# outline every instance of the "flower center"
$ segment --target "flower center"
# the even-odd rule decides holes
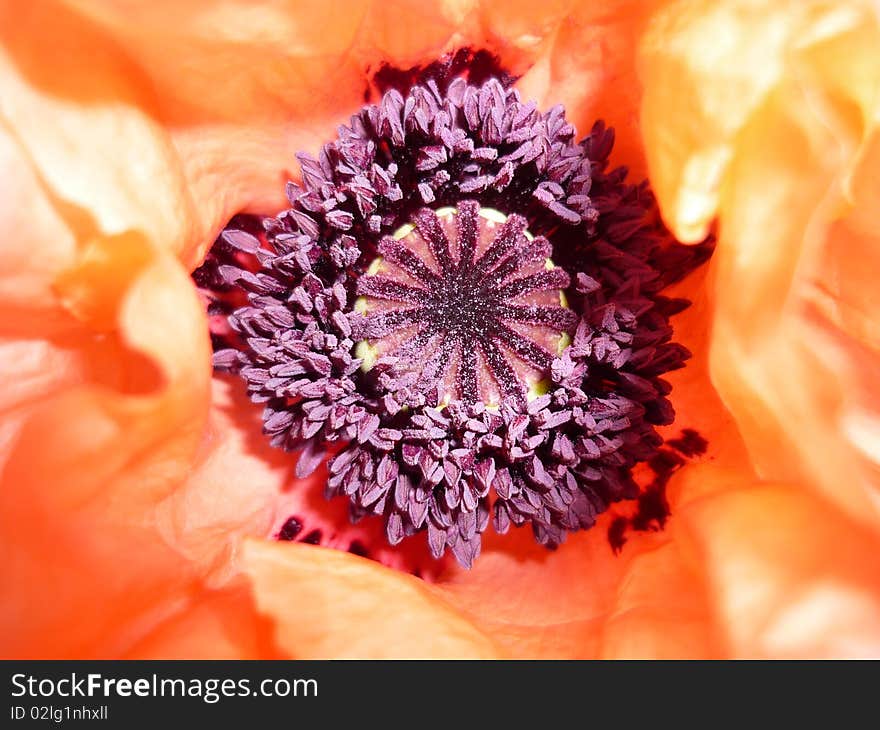
[[[474,83],[440,74],[402,94],[392,89],[378,103],[365,106],[314,159],[301,155],[302,183],[287,185],[290,208],[256,226],[234,220],[198,273],[214,312],[225,313],[225,329],[215,330],[215,366],[244,378],[251,399],[262,407],[263,430],[275,447],[298,453],[295,475],[306,478],[329,456],[324,495],[346,497],[351,519],[380,515],[390,547],[421,531],[434,558],[448,550],[468,568],[480,553],[481,537],[490,522],[498,533],[529,523],[539,544],[558,546],[569,532],[591,527],[610,503],[639,495],[632,467],[656,456],[662,440],[655,427],[673,422],[664,373],[682,366],[690,354],[673,341],[669,318],[682,304],[661,294],[663,287],[700,262],[685,249],[671,245],[646,183],[627,184],[625,168],[607,168],[614,135],[599,121],[581,142],[559,106],[543,112],[496,78]],[[301,540],[328,543],[330,530],[315,530],[312,519]],[[277,535],[296,537],[297,518]],[[553,242],[526,232],[526,222]]]
[[[551,246],[544,237],[532,237],[522,216],[504,214],[471,201],[462,201],[457,208],[421,209],[412,222],[380,242],[378,257],[358,281],[356,310],[362,314],[357,351],[364,369],[370,370],[379,358],[394,358],[398,375],[413,374],[419,390],[437,389],[438,401],[495,404],[511,397],[520,402],[537,395],[553,361],[567,345],[578,317],[567,307],[563,291],[569,284],[569,275],[550,261]]]

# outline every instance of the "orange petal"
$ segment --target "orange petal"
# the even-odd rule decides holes
[[[727,2],[678,5],[657,21],[643,46],[645,89],[643,120],[650,163],[663,214],[680,236],[696,241],[717,212],[721,232],[711,285],[714,307],[710,372],[722,398],[736,418],[759,473],[777,481],[812,484],[857,519],[878,524],[880,509],[877,479],[880,400],[880,343],[875,282],[865,273],[875,268],[879,233],[874,214],[880,194],[875,171],[880,149],[877,132],[880,63],[875,52],[880,33],[875,13],[862,3],[808,2],[794,7]]]
[[[561,103],[565,105],[567,118],[575,124],[581,135],[587,134],[596,119],[602,119],[617,132],[612,160],[614,165],[627,165],[636,181],[646,175],[639,121],[640,84],[636,71],[637,45],[647,23],[654,13],[667,2],[660,0],[615,0],[601,3],[519,3],[513,13],[508,2],[490,3],[485,11],[488,15],[487,28],[510,29],[511,34],[498,39],[502,49],[511,42],[529,50],[529,67],[517,84],[526,98],[535,98],[545,108]]]
[[[293,155],[300,150],[315,153],[362,104],[368,86],[367,71],[387,57],[405,67],[440,55],[454,34],[464,11],[416,2],[381,3],[351,2],[344,7],[324,2],[265,4],[238,1],[221,3],[196,1],[176,6],[170,18],[168,8],[142,3],[107,2],[99,5],[71,0],[60,21],[41,16],[39,23],[65,29],[80,26],[121,46],[133,66],[129,78],[154,92],[148,101],[151,116],[167,128],[179,160],[175,167],[187,182],[187,193],[196,204],[188,213],[194,247],[182,256],[188,266],[196,265],[228,218],[243,210],[273,214],[285,205],[284,184],[299,171]]]
[[[4,237],[4,245],[23,246],[30,255],[20,269],[3,272],[14,302],[15,319],[3,319],[3,368],[14,377],[3,397],[2,488],[2,585],[6,588],[0,608],[4,654],[30,656],[105,656],[116,652],[167,610],[174,590],[192,580],[173,551],[159,540],[149,510],[183,478],[199,436],[205,412],[210,365],[204,313],[187,275],[174,258],[132,231],[104,237],[78,207],[47,193],[41,173],[20,146],[4,135],[0,141],[5,169],[2,180],[15,180],[22,197],[4,196],[0,202],[0,225],[20,235]]]
[[[445,52],[465,46],[491,49],[514,74],[526,74],[519,84],[525,94],[548,104],[565,103],[571,118],[585,132],[597,115],[620,127],[617,160],[644,169],[636,122],[638,94],[633,51],[641,28],[657,4],[624,0],[611,6],[579,6],[564,0],[542,8],[496,1],[431,4],[406,0],[384,3],[352,2],[342,7],[319,2],[260,5],[238,1],[221,3],[196,0],[169,11],[146,3],[68,1],[62,10],[36,9],[27,20],[43,34],[67,32],[64,49],[82,62],[84,49],[99,42],[104,50],[99,61],[111,71],[122,63],[116,51],[124,47],[129,96],[140,95],[132,104],[166,127],[179,160],[170,167],[183,175],[190,227],[181,255],[188,266],[195,265],[212,241],[214,233],[237,211],[273,213],[285,204],[283,183],[298,172],[293,153],[303,150],[313,153],[360,107],[369,88],[369,77],[384,61],[403,68],[431,62]],[[84,63],[99,64],[90,53]]]
[[[17,307],[6,333],[35,339],[9,343],[5,355],[21,359],[28,375],[3,403],[7,454],[3,510],[4,586],[26,587],[3,601],[4,653],[74,655],[138,654],[160,656],[191,634],[188,650],[243,656],[269,649],[238,588],[203,596],[196,579],[207,568],[214,582],[226,581],[243,536],[266,531],[272,522],[268,499],[285,478],[230,433],[221,393],[204,440],[208,367],[204,320],[184,271],[162,248],[192,267],[231,212],[279,207],[291,151],[315,148],[362,98],[366,64],[381,54],[403,65],[429,59],[445,48],[499,32],[492,45],[523,68],[540,59],[521,85],[568,103],[577,121],[598,112],[630,131],[637,97],[631,53],[651,5],[621,3],[610,10],[553,6],[542,28],[499,4],[364,4],[343,13],[329,6],[189,3],[170,23],[166,10],[72,2],[65,6],[35,4],[9,24],[1,70],[12,101],[0,109],[16,143],[0,148],[32,189],[20,211],[2,209],[2,216],[35,237],[46,256],[22,256],[0,282]],[[808,217],[825,192],[816,177],[801,185],[803,158],[840,183],[849,212],[830,225],[828,239],[874,246],[877,227],[861,210],[876,200],[876,137],[869,137],[872,64],[860,50],[857,74],[823,73],[851,62],[841,49],[872,47],[849,16],[817,3],[791,17],[732,3],[719,9],[694,2],[662,20],[647,48],[646,136],[667,218],[683,237],[700,237],[717,206],[725,224],[715,286],[721,314],[714,323],[714,372],[763,470],[801,478],[828,442],[833,475],[856,476],[833,496],[855,513],[865,505],[858,491],[877,454],[870,368],[876,347],[870,279],[856,257],[837,254],[844,247],[800,248],[802,232],[834,217]],[[874,545],[838,514],[800,562],[774,541],[766,511],[781,507],[796,515],[780,530],[793,542],[823,510],[814,498],[749,490],[736,498],[714,491],[751,482],[749,474],[685,469],[669,488],[684,517],[674,517],[668,534],[633,537],[620,558],[612,557],[602,525],[549,555],[524,532],[490,543],[473,573],[452,570],[436,588],[349,555],[301,546],[248,541],[242,555],[261,612],[273,618],[279,645],[295,656],[656,656],[793,653],[803,648],[851,653],[851,638],[837,632],[824,644],[805,644],[802,626],[823,627],[836,609],[872,638],[876,575],[857,570],[855,557]],[[709,457],[727,465],[743,460],[739,439],[713,400],[702,366],[673,376],[679,378],[681,425],[695,424],[710,437]],[[820,106],[841,145],[838,156],[822,157],[815,129],[799,121],[816,112],[799,89],[786,85],[780,59],[795,36],[809,39],[799,58],[827,97]],[[846,372],[859,387],[845,391],[808,374],[785,330],[806,341],[817,332],[826,341],[830,373]],[[789,302],[776,295],[819,259],[839,277],[805,297],[803,328],[789,326]],[[785,426],[803,413],[771,374],[779,356],[792,383],[810,393],[804,444],[782,441]],[[787,229],[750,195],[763,181],[791,168],[798,172],[773,201],[801,216]],[[60,49],[70,73],[62,85],[26,40],[36,32]],[[712,86],[723,72],[742,94],[733,116]],[[831,592],[809,580],[833,572],[821,551],[827,540],[840,542]],[[741,52],[758,27],[761,53],[778,49],[777,65]],[[760,599],[741,604],[743,571],[765,588]],[[638,165],[642,151],[634,135],[624,135],[623,157]],[[714,627],[713,616],[731,624],[742,604],[749,613],[743,629]],[[244,644],[227,640],[230,620],[248,626]],[[766,156],[766,139],[792,142],[792,146]],[[787,604],[775,583],[810,599]],[[755,516],[760,554],[744,539]],[[199,468],[185,490],[174,490],[194,462]],[[239,481],[223,486],[222,474],[240,466]],[[771,242],[766,263],[750,246]],[[411,33],[406,19],[417,17],[427,32]],[[242,474],[260,477],[250,496]],[[58,127],[58,138],[42,143],[48,125]],[[769,614],[778,630],[768,635],[761,625]],[[831,405],[834,427],[821,419]],[[747,59],[738,68],[724,54]],[[831,477],[816,479],[830,492]]]
[[[187,479],[155,508],[157,525],[163,537],[215,585],[222,585],[236,572],[235,563],[242,538],[248,536],[267,537],[276,518],[275,511],[282,492],[294,484],[291,456],[270,448],[262,434],[258,409],[249,403],[239,388],[233,393],[229,383],[216,378],[212,384],[211,411],[199,449],[191,463]],[[305,489],[315,485],[299,483],[296,488]]]
[[[245,546],[244,567],[252,582],[258,610],[274,619],[276,642],[289,656],[299,658],[333,657],[388,658],[488,658],[499,656],[499,648],[462,615],[449,605],[435,589],[419,579],[384,567],[375,562],[338,551],[298,544],[251,540]]]
[[[702,576],[687,559],[676,541],[668,539],[656,548],[645,550],[642,545],[630,547],[638,551],[617,589],[614,605],[604,618],[600,632],[601,641],[599,657],[615,659],[633,658],[638,659],[708,659],[724,657],[724,645],[719,636],[709,590]]]
[[[85,332],[66,345],[87,373],[81,384],[67,384],[47,399],[18,405],[19,428],[11,441],[3,474],[4,585],[16,589],[4,598],[0,625],[17,627],[15,632],[4,631],[4,654],[86,656],[113,654],[175,598],[170,592],[192,579],[176,554],[159,539],[150,510],[183,478],[197,438],[206,401],[207,352],[200,306],[178,264],[158,257],[137,275],[120,305],[119,320],[127,345],[107,347]],[[159,371],[148,390],[141,389],[146,355],[147,371]],[[110,363],[110,372],[95,372]],[[50,360],[41,366],[59,367]]]
[[[665,534],[641,534],[632,536],[620,556],[613,553],[606,536],[609,520],[607,515],[590,531],[572,536],[554,553],[536,544],[529,530],[518,530],[501,538],[488,537],[486,548],[471,572],[458,571],[439,583],[447,599],[499,643],[509,655],[524,658],[568,658],[701,656],[709,652],[707,601],[702,585],[689,572]]]
[[[194,227],[194,211],[176,153],[166,132],[149,116],[152,103],[148,82],[132,65],[119,43],[80,19],[61,4],[39,1],[22,8],[6,3],[0,6],[0,79],[4,90],[1,111],[3,123],[30,158],[47,193],[67,206],[65,214],[76,228],[83,222],[107,236],[137,229],[152,242],[185,257],[195,237],[207,233]],[[51,56],[45,53],[46,46],[53,49]]]
[[[708,467],[683,473],[677,488],[693,495],[683,496],[670,528],[674,539],[691,564],[705,573],[724,652],[737,657],[807,658],[814,657],[875,657],[880,649],[880,571],[870,556],[877,554],[877,535],[858,526],[820,498],[794,486],[744,482],[738,474],[727,474]],[[705,494],[705,480],[714,480],[717,491]]]
[[[244,585],[219,591],[205,592],[183,600],[177,612],[159,624],[125,653],[123,659],[265,659],[280,658],[271,638],[271,625],[267,620],[257,615],[249,592]]]
[[[666,534],[633,535],[620,557],[611,552],[604,522],[590,532],[575,536],[554,554],[535,544],[527,530],[518,530],[500,540],[491,538],[473,571],[454,570],[433,585],[348,554],[304,545],[250,541],[245,547],[244,569],[251,578],[259,611],[275,620],[277,643],[293,657],[461,657],[508,656],[525,658],[666,657],[716,656],[722,652],[704,575]]]

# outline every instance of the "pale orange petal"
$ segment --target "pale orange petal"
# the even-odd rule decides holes
[[[601,638],[599,657],[613,659],[709,659],[723,657],[725,653],[714,614],[709,589],[702,576],[684,556],[680,546],[672,539],[651,550],[640,545],[631,547],[638,551],[617,590],[613,606],[604,620],[599,634]]]
[[[488,0],[433,4],[403,0],[388,3],[350,2],[342,6],[324,2],[262,4],[200,0],[169,8],[145,3],[109,2],[99,4],[68,0],[57,21],[35,10],[41,24],[83,27],[91,42],[112,41],[110,65],[121,63],[112,53],[123,47],[133,93],[152,92],[135,104],[167,128],[187,186],[191,234],[202,233],[200,244],[192,234],[182,254],[188,265],[203,255],[217,229],[241,209],[272,214],[285,204],[284,183],[299,172],[293,156],[300,149],[314,154],[362,104],[369,90],[370,76],[385,62],[404,68],[434,61],[445,52],[461,47],[488,48],[515,74],[525,74],[519,87],[546,105],[564,103],[584,134],[598,115],[621,128],[616,159],[644,170],[637,120],[638,85],[633,52],[640,31],[657,4],[625,0],[609,6],[582,6],[567,0],[541,7]]]
[[[272,525],[277,521],[276,511],[282,491],[294,486],[293,470],[289,455],[270,448],[262,434],[258,408],[253,407],[239,388],[233,392],[228,382],[216,378],[212,384],[211,410],[207,425],[185,481],[156,507],[156,521],[162,536],[208,577],[212,584],[223,585],[235,571],[234,563],[244,536],[268,537]],[[299,483],[297,489],[308,489],[316,484]]]
[[[244,566],[252,582],[258,610],[274,619],[276,643],[290,656],[298,658],[343,657],[380,658],[487,658],[500,656],[500,650],[488,637],[445,601],[438,591],[419,579],[384,567],[375,562],[338,551],[299,544],[251,540],[245,545]]]
[[[4,237],[4,248],[22,246],[31,255],[20,268],[4,271],[17,317],[3,320],[3,367],[13,378],[3,398],[2,505],[3,596],[0,620],[3,630],[3,655],[46,656],[91,656],[112,654],[166,610],[172,588],[192,580],[173,551],[159,540],[149,509],[182,479],[199,437],[205,413],[210,362],[204,314],[187,275],[174,258],[133,231],[103,237],[78,207],[48,194],[40,171],[14,137],[2,136],[4,180],[14,181],[22,196],[4,195],[0,204],[2,229],[21,233]]]
[[[196,249],[183,259],[193,266],[213,242],[213,235],[236,213],[243,209],[272,214],[285,205],[284,185],[299,172],[294,153],[304,151],[314,154],[363,103],[370,68],[375,71],[382,60],[391,59],[405,67],[440,55],[453,36],[463,11],[416,2],[386,3],[351,2],[344,5],[323,2],[263,4],[244,2],[190,2],[174,6],[121,2],[95,3],[70,1],[64,13],[120,45],[134,68],[131,76],[153,91],[149,105],[152,116],[167,128],[195,207],[188,214],[200,237]]]
[[[133,67],[120,43],[80,19],[60,4],[40,1],[23,5],[8,2],[0,4],[0,84],[3,90],[0,112],[3,123],[28,155],[51,197],[67,206],[66,215],[76,227],[87,226],[108,236],[136,229],[155,244],[185,257],[195,238],[207,233],[198,229],[190,195],[186,189],[180,162],[167,133],[149,116],[153,102],[147,80]]]
[[[876,657],[880,651],[880,570],[871,556],[878,550],[878,540],[874,532],[858,526],[820,498],[795,486],[747,482],[739,474],[718,472],[712,467],[682,473],[677,489],[694,494],[680,497],[679,510],[669,526],[674,539],[691,564],[704,573],[717,622],[719,641],[725,653],[738,657],[806,658],[817,657]],[[705,481],[715,481],[716,491],[705,494]]]
[[[665,217],[680,236],[697,241],[717,213],[720,239],[710,286],[714,307],[711,353],[711,375],[725,403],[737,420],[759,474],[775,480],[813,485],[857,519],[880,524],[878,481],[880,334],[876,317],[876,286],[867,272],[875,269],[879,234],[874,213],[880,194],[876,173],[880,62],[875,51],[880,33],[875,10],[863,3],[810,2],[787,6],[740,2],[702,3],[677,4],[655,22],[642,48],[645,95],[643,122],[653,179]]]

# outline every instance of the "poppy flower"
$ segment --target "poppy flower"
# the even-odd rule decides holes
[[[71,2],[0,5],[3,193],[2,351],[2,647],[7,657],[747,657],[864,656],[880,652],[880,570],[872,559],[878,545],[878,336],[873,275],[878,253],[878,15],[867,2],[617,2],[598,8],[563,3],[351,3],[345,10],[317,4]],[[421,518],[412,483],[394,510],[387,493],[419,446],[388,423],[347,415],[365,403],[339,400],[344,422],[265,385],[269,377],[294,377],[298,367],[356,369],[375,385],[372,404],[396,393],[394,382],[430,380],[435,398],[386,404],[378,417],[429,418],[446,429],[463,412],[461,432],[517,431],[544,426],[570,442],[577,421],[568,402],[585,382],[569,383],[588,336],[648,327],[641,311],[629,324],[588,318],[613,288],[594,260],[555,244],[565,227],[628,222],[625,208],[637,207],[638,225],[620,234],[663,236],[659,218],[646,225],[655,199],[665,227],[688,248],[659,261],[656,246],[617,245],[660,278],[639,280],[638,296],[663,315],[648,328],[673,359],[645,375],[646,400],[620,387],[633,365],[611,359],[589,398],[634,402],[611,442],[622,460],[615,471],[597,469],[594,512],[569,509],[586,495],[588,462],[549,436],[489,465],[481,451],[467,465],[418,452],[423,471],[458,484],[456,468],[491,482],[493,494],[460,495]],[[360,209],[328,204],[340,174],[319,151],[353,152],[348,140],[412,155],[393,162],[408,179],[365,178]],[[540,127],[557,180],[517,178],[515,151],[491,142],[506,115]],[[410,150],[383,103],[403,112],[452,104],[468,128],[445,125],[449,148]],[[350,274],[348,230],[367,225],[380,206],[371,260],[358,265],[357,304],[303,284],[312,265],[324,279]],[[289,332],[291,310],[310,337],[283,373],[247,317]],[[547,471],[580,470],[570,493],[541,503]],[[316,219],[335,236],[315,251],[290,235]],[[300,311],[269,303],[278,271],[302,301]],[[430,298],[408,292],[418,317],[387,292],[441,278]],[[412,348],[437,347],[407,360],[394,333],[417,323]],[[487,277],[508,261],[514,279],[459,276],[463,260]],[[436,178],[457,143],[463,178]],[[494,242],[531,253],[480,263]],[[479,335],[475,363],[448,333]],[[511,484],[535,489],[533,511],[510,498]],[[362,514],[384,499],[383,515],[349,524],[349,502]],[[457,352],[427,375],[424,354]],[[448,85],[419,83],[446,63]],[[713,235],[718,241],[708,266],[696,265]],[[463,144],[472,131],[488,149]],[[531,276],[541,287],[509,286]],[[334,354],[347,337],[352,353]]]

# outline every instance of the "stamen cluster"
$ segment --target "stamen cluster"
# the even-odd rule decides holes
[[[234,224],[224,232],[195,279],[214,296],[213,311],[222,312],[232,332],[216,341],[215,367],[241,375],[252,401],[263,405],[264,431],[276,447],[299,453],[296,474],[308,476],[331,452],[325,494],[349,498],[353,519],[379,514],[391,544],[423,531],[435,557],[449,550],[468,567],[480,552],[480,537],[491,519],[496,532],[529,522],[539,543],[556,547],[570,531],[590,527],[609,503],[638,494],[631,467],[651,457],[662,442],[654,427],[674,418],[663,373],[682,366],[688,351],[670,341],[669,316],[682,307],[658,293],[683,266],[672,259],[647,186],[625,184],[626,170],[605,170],[614,135],[599,122],[581,142],[559,106],[544,113],[493,79],[477,87],[457,78],[443,93],[432,80],[405,95],[389,90],[378,104],[364,107],[314,159],[301,154],[302,185],[288,184],[289,209],[263,222],[263,231]],[[480,267],[469,227],[486,207],[507,217],[496,233],[499,252],[480,275],[465,281],[461,261]],[[382,352],[366,367],[358,344],[379,342],[408,326],[415,338]],[[430,255],[409,256],[394,231],[412,223]],[[557,350],[524,335],[524,326],[549,328],[571,341]],[[401,290],[403,279],[372,275],[367,268],[382,257],[408,273],[410,291]],[[478,316],[456,328],[440,301],[479,307]],[[528,300],[534,290],[564,292],[564,307]],[[356,304],[365,297],[397,303],[381,316]],[[458,228],[440,232],[438,208],[455,208]],[[480,332],[473,344],[482,366],[460,347],[465,332]],[[540,274],[529,267],[548,257],[556,265]],[[230,308],[236,291],[247,295]]]

